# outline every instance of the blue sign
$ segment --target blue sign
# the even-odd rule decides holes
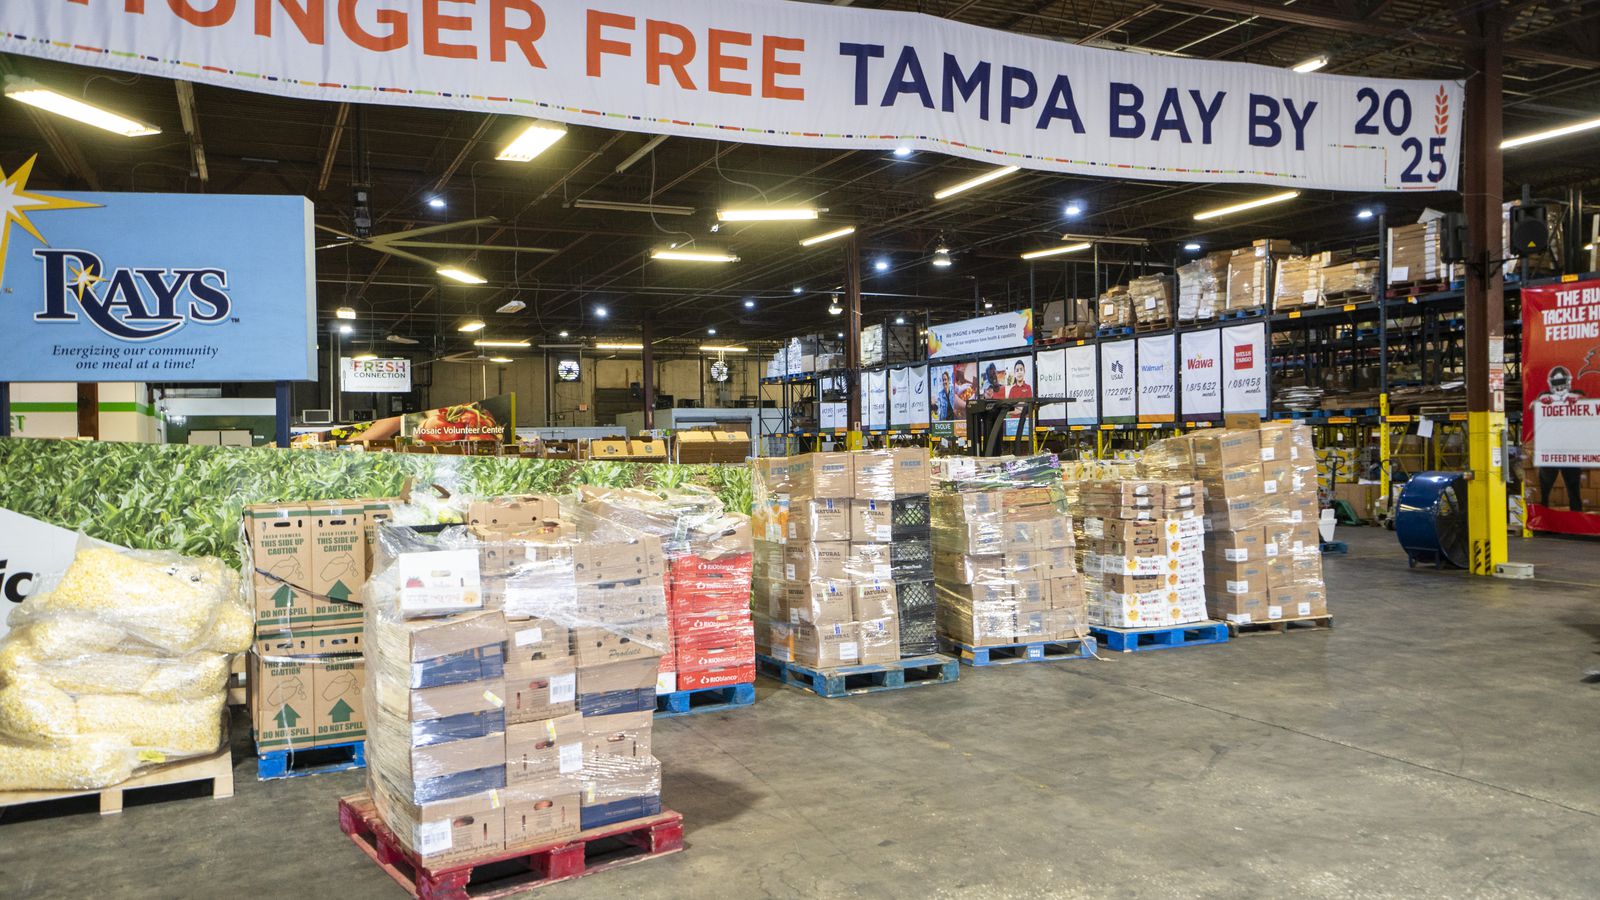
[[[0,353],[0,382],[217,382],[304,381],[316,379],[312,205],[303,197],[110,193],[38,193],[25,189],[31,163],[8,176],[0,171],[0,334],[5,335],[5,351]]]

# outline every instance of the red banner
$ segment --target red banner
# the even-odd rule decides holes
[[[1525,471],[1528,525],[1534,530],[1583,535],[1600,535],[1600,279],[1526,288],[1522,292],[1524,341],[1522,437],[1529,464]]]

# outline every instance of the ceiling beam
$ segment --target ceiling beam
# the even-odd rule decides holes
[[[203,187],[209,183],[209,175],[205,151],[201,134],[199,116],[192,83],[184,80],[175,80],[174,85],[183,129],[188,139],[192,171],[198,178]]]
[[[330,181],[334,162],[338,153],[350,111],[350,104],[342,101],[337,107],[332,132],[323,155],[317,187],[319,193],[326,190]]]
[[[1228,12],[1321,29],[1463,48],[1473,46],[1476,42],[1474,38],[1458,33],[1425,30],[1367,19],[1352,18],[1248,0],[1166,0],[1174,5]],[[1531,61],[1588,69],[1600,68],[1600,58],[1573,55],[1516,44],[1507,44],[1504,48],[1505,55]]]

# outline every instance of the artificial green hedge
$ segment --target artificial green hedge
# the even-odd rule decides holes
[[[394,496],[409,477],[417,485],[439,484],[454,492],[483,496],[536,492],[559,493],[579,484],[666,489],[694,483],[715,490],[730,511],[751,512],[749,468],[739,465],[692,465],[286,450],[75,441],[0,439],[0,507],[131,548],[173,550],[189,555],[213,555],[238,564],[238,532],[242,506],[255,503]]]

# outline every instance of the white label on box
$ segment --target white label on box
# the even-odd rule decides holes
[[[1278,490],[1277,480],[1267,480],[1263,482],[1264,494],[1276,494]]]
[[[450,850],[453,846],[452,829],[453,819],[444,821],[419,823],[416,829],[417,846],[416,850],[419,855],[427,856]]]
[[[797,521],[791,520],[789,523],[788,532],[789,532],[788,536],[792,541],[798,538],[797,530]]]
[[[786,646],[774,646],[772,649],[774,658],[783,661],[793,661],[792,652],[790,648]]]
[[[449,612],[482,608],[479,568],[479,555],[477,549],[402,553],[398,558],[401,612]]]
[[[1389,281],[1394,282],[1409,281],[1409,267],[1391,267],[1390,272]]]
[[[1290,457],[1291,461],[1295,461],[1299,459],[1299,447],[1296,445],[1291,445],[1290,450]]]
[[[521,647],[543,642],[542,628],[537,628],[522,629],[516,632],[514,638],[516,646]]]
[[[1145,300],[1145,309],[1152,309],[1156,308],[1156,298],[1152,297],[1147,297]]]
[[[1227,580],[1225,583],[1227,591],[1232,594],[1241,595],[1245,594],[1249,592],[1249,586],[1247,581],[1241,581]]]
[[[1282,618],[1282,607],[1269,605],[1267,614],[1270,620],[1274,620]]]
[[[1275,541],[1267,541],[1264,546],[1265,554],[1265,558],[1274,558],[1278,556],[1278,547]]]
[[[892,539],[892,526],[888,525],[881,525],[876,527],[876,539],[880,542],[890,542]]]
[[[857,642],[841,642],[839,653],[841,660],[859,660],[859,647]]]
[[[575,673],[552,676],[549,680],[548,696],[551,705],[575,701],[576,693],[575,689],[576,679]]]
[[[791,581],[797,580],[796,566],[793,564],[787,564],[786,562],[785,567],[786,580]]]
[[[1265,462],[1275,461],[1275,448],[1269,447],[1263,447],[1261,450],[1261,460]]]
[[[1228,548],[1224,550],[1224,556],[1227,561],[1234,562],[1248,562],[1249,558],[1249,553],[1248,548]]]
[[[1304,546],[1303,541],[1295,540],[1293,546],[1293,552],[1298,555],[1304,551]]]
[[[879,579],[890,579],[892,576],[890,564],[884,563],[875,563],[873,567],[873,577]]]
[[[1297,611],[1299,616],[1303,617],[1311,615],[1311,604],[1308,602],[1303,602],[1298,604]]]
[[[562,775],[581,772],[583,768],[583,744],[580,742],[561,745],[558,749],[559,771]]]
[[[1300,524],[1303,520],[1303,512],[1297,509],[1290,512],[1290,520],[1292,524]]]
[[[1230,614],[1226,616],[1227,621],[1237,624],[1246,625],[1252,623],[1252,617],[1248,614]]]

